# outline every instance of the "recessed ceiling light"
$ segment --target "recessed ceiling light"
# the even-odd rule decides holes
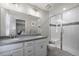
[[[63,8],[63,10],[66,10],[66,8]]]

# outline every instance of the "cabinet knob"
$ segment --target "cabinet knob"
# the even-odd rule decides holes
[[[43,48],[43,45],[41,45],[41,48]]]
[[[14,56],[12,54],[9,56]]]
[[[28,53],[29,53],[33,50],[29,50]]]

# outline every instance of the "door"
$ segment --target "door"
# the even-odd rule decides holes
[[[30,47],[24,47],[24,56],[34,56],[34,51],[33,46],[28,46]]]
[[[63,15],[56,15],[58,16],[51,17],[50,27],[51,31],[51,41],[55,47],[61,48],[61,30],[62,20],[61,16]]]
[[[11,51],[8,51],[0,53],[0,56],[11,56],[11,54],[12,56]]]

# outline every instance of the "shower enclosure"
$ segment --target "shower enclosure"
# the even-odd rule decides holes
[[[52,42],[53,46],[61,49],[62,51],[62,45],[63,41],[62,43],[63,39],[62,41],[63,35],[63,28],[62,23],[63,21],[61,13],[60,15],[56,15],[51,17],[51,22],[50,26],[51,32],[51,40],[50,41]]]

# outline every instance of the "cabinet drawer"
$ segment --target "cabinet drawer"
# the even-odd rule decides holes
[[[40,40],[36,40],[35,43],[47,43],[47,40],[46,39],[42,39]]]
[[[16,43],[18,44],[14,44],[8,45],[0,46],[0,52],[2,52],[15,49],[23,47],[23,43]]]
[[[25,41],[24,46],[28,47],[33,45],[33,41],[29,41],[31,42],[26,42]]]
[[[23,56],[23,48],[19,49],[18,49],[11,51],[13,57],[14,56]]]
[[[30,47],[25,47],[24,50],[24,55],[27,56],[33,56],[34,55],[34,51],[32,46]]]
[[[1,53],[0,52],[0,56],[11,56],[11,52],[9,51]]]

